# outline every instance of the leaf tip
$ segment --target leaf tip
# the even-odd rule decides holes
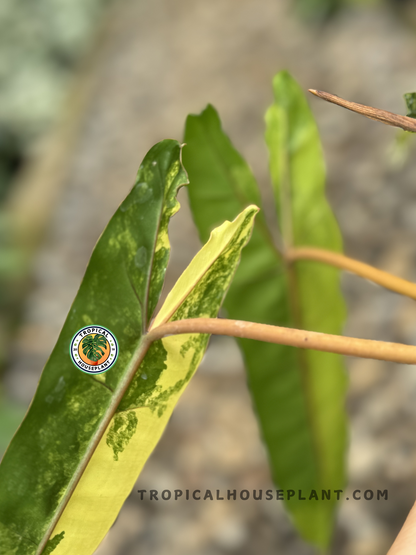
[[[256,205],[254,204],[250,204],[250,205],[246,207],[245,212],[253,212],[254,216],[255,215],[260,212],[260,208]]]

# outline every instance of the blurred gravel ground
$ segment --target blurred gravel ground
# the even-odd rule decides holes
[[[248,159],[263,188],[268,184],[267,157],[263,139],[263,113],[272,100],[271,79],[276,71],[287,68],[304,87],[327,90],[349,99],[404,114],[403,92],[415,90],[416,35],[382,8],[350,10],[325,28],[306,26],[291,15],[287,1],[213,0],[209,3],[198,0],[120,0],[112,13],[106,37],[96,58],[87,110],[72,117],[83,119],[75,146],[69,150],[65,178],[48,175],[62,189],[46,237],[35,259],[35,279],[6,378],[9,395],[28,403],[75,294],[96,239],[131,186],[140,160],[154,143],[169,136],[181,140],[186,114],[202,110],[208,101],[215,105],[233,142]],[[332,554],[341,555],[384,555],[399,529],[416,496],[416,368],[352,359],[347,360],[351,381],[347,405],[352,422],[349,461],[350,489],[389,489],[389,501],[345,501],[341,506]],[[231,340],[213,339],[206,359],[181,400],[162,439],[141,476],[135,489],[267,489],[272,484],[251,406],[239,353]],[[347,253],[415,282],[416,190],[413,183],[415,148],[411,143],[409,160],[401,167],[394,165],[391,151],[397,131],[310,97],[322,135],[328,168],[329,196],[343,231]],[[134,490],[97,555],[168,554],[310,555],[313,551],[297,538],[279,502],[258,501],[143,502]],[[346,274],[342,283],[350,307],[346,334],[370,338],[416,343],[416,324],[414,303]],[[185,191],[180,192],[181,213],[171,223],[173,254],[166,285],[168,290],[199,246],[187,205]],[[22,191],[35,186],[28,177]]]

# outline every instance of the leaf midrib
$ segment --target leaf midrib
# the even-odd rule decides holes
[[[290,154],[287,147],[289,136],[290,123],[286,112],[283,108],[280,112],[285,121],[284,130],[285,130],[284,145],[284,167],[280,177],[282,185],[280,188],[281,219],[284,224],[280,230],[282,235],[285,247],[289,249],[295,247],[294,242],[292,204],[292,186],[290,174]],[[307,419],[311,432],[311,436],[312,450],[316,464],[316,470],[318,482],[322,483],[323,474],[321,444],[319,440],[319,432],[314,415],[313,398],[311,394],[310,376],[311,370],[310,364],[307,359],[307,353],[300,349],[296,349],[296,356],[299,365],[301,377],[301,385],[305,402]],[[303,329],[303,322],[298,283],[298,273],[296,265],[284,259],[284,266],[289,289],[289,307],[294,324],[297,329]]]
[[[68,485],[67,490],[61,501],[57,507],[49,525],[40,542],[36,555],[41,555],[54,529],[78,484],[86,468],[106,430],[131,381],[144,358],[150,345],[146,335],[142,335],[136,348],[126,372],[119,385],[114,392],[114,396],[109,405],[99,425],[90,442],[88,447]]]

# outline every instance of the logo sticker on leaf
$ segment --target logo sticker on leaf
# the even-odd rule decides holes
[[[118,356],[118,343],[113,333],[109,330],[101,326],[88,326],[79,330],[74,336],[70,345],[70,352],[71,358],[76,367],[82,371],[91,374],[99,374],[105,372],[114,365]]]

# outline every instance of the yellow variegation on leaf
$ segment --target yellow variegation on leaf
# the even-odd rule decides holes
[[[197,334],[168,337],[149,344],[147,330],[160,295],[169,255],[168,221],[179,207],[176,198],[177,189],[188,181],[180,161],[181,147],[178,142],[168,140],[158,144],[149,151],[140,168],[135,185],[110,222],[96,245],[79,291],[70,311],[55,348],[43,372],[37,392],[26,417],[10,445],[0,466],[0,553],[6,555],[74,555],[91,555],[111,526],[145,463],[158,441],[177,401],[199,364],[208,342],[208,335]],[[196,256],[170,293],[152,326],[171,320],[200,317],[216,317],[239,261],[241,250],[249,239],[257,207],[251,205],[232,222],[226,222],[214,231],[209,241]],[[68,349],[72,336],[82,327],[96,324],[111,330],[119,343],[119,357],[112,368],[99,376],[82,373],[71,362]]]

